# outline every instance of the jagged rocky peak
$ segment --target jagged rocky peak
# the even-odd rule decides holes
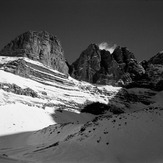
[[[135,80],[137,76],[141,77],[144,73],[144,69],[137,61],[133,53],[129,51],[126,47],[121,47],[116,45],[110,46],[106,44],[103,43],[98,46],[99,45],[93,44],[89,45],[87,49],[82,52],[80,56],[71,66],[71,73],[70,71],[71,76],[72,76],[77,79],[99,84],[124,85],[128,84]]]
[[[145,70],[145,73],[148,79],[148,82],[151,88],[153,88],[158,91],[159,91],[163,90],[163,51],[162,51],[158,53],[157,54],[147,61],[145,60],[141,62],[141,63]]]
[[[126,48],[128,47],[123,47],[117,46],[114,50],[112,54],[113,54],[114,59],[119,63],[121,63],[126,62],[124,63],[130,62],[131,59],[136,60],[136,59],[133,53],[129,51],[130,50]]]
[[[94,81],[93,76],[95,72],[100,70],[100,65],[101,59],[100,50],[98,46],[99,45],[94,44],[90,44],[87,49],[83,51],[79,57],[70,67],[71,67],[71,71],[70,72],[71,76],[79,80],[82,80],[93,83]]]
[[[163,64],[163,51],[162,51],[158,53],[149,60],[148,63],[155,64]]]
[[[34,31],[29,31],[20,35],[16,38],[13,40],[0,51],[0,56],[17,57],[26,57],[33,60],[38,61],[44,64],[44,65],[59,71],[63,73],[68,74],[68,68],[66,63],[65,62],[64,53],[63,55],[63,50],[59,41],[55,36],[45,31],[38,31],[40,32]]]

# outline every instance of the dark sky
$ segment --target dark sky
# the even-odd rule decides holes
[[[103,42],[114,43],[121,46],[125,46],[133,52],[138,60],[148,59],[163,49],[163,1],[155,0],[84,0],[1,0],[0,7],[0,48],[1,48],[17,36],[26,31],[31,30],[39,31],[40,30],[45,30],[57,36],[61,42],[62,45],[65,52],[65,57],[70,63],[79,57],[80,53],[91,43],[99,43]]]

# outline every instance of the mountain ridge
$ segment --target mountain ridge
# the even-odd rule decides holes
[[[60,163],[74,163],[78,162],[85,163],[118,163],[122,162],[129,163],[141,163],[148,162],[150,163],[163,162],[163,138],[162,140],[163,128],[162,122],[163,116],[163,85],[162,81],[163,75],[163,67],[160,54],[156,55],[149,61],[143,61],[139,64],[133,54],[127,48],[118,46],[108,46],[106,50],[104,43],[101,50],[97,44],[91,44],[82,54],[73,66],[68,64],[62,55],[61,46],[54,42],[54,53],[50,53],[51,44],[47,40],[52,36],[45,32],[36,32],[33,36],[32,32],[27,34],[27,43],[24,38],[17,39],[12,42],[1,51],[0,60],[0,162],[7,163],[23,162],[26,163]],[[53,65],[51,59],[53,59],[59,64]],[[25,52],[22,53],[22,46],[25,46]],[[43,53],[39,54],[42,49],[46,49]],[[75,78],[71,77],[71,73],[75,76]],[[58,39],[54,36],[54,41]],[[36,38],[36,47],[34,42]],[[47,56],[50,54],[54,57]],[[67,67],[61,66],[66,65]]]
[[[25,58],[28,58],[34,61],[37,61],[41,63],[45,66],[53,69],[63,73],[68,77],[69,75],[74,78],[78,80],[89,82],[94,84],[109,85],[127,87],[142,87],[149,88],[155,90],[163,90],[163,74],[162,70],[163,64],[163,54],[161,51],[147,61],[138,62],[135,57],[133,53],[129,51],[128,47],[122,47],[117,45],[109,46],[106,42],[98,45],[94,43],[90,44],[81,54],[77,60],[70,65],[66,60],[64,56],[63,50],[59,41],[55,36],[45,31],[27,31],[19,36],[4,47],[0,52],[0,56],[7,57],[11,57],[11,62],[0,64],[0,67],[6,71],[11,72],[18,75],[30,78],[30,76],[41,77],[40,71],[40,67],[32,65],[25,61]],[[111,53],[109,50],[110,47]],[[17,57],[17,59],[13,59]]]

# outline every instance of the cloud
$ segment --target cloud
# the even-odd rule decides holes
[[[115,49],[117,46],[116,44],[108,44],[107,42],[103,42],[98,45],[100,50],[104,50],[108,51],[112,54]]]

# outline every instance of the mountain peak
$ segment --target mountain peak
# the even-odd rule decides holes
[[[154,64],[163,64],[163,51],[161,51],[158,53],[149,60],[148,62]]]
[[[51,68],[59,71],[63,73],[68,74],[68,68],[66,64],[64,56],[62,47],[59,41],[55,36],[51,34],[46,31],[32,31],[30,30],[20,35],[13,40],[3,48],[0,52],[0,56],[17,57],[26,57],[32,60],[37,61],[38,61]]]
[[[95,50],[99,50],[99,48],[97,44],[93,43],[91,43],[87,48],[86,50],[88,51]]]
[[[71,67],[72,71],[70,73],[71,76],[79,80],[82,80],[87,81],[92,83],[105,84],[117,85],[120,80],[122,80],[125,85],[132,82],[134,79],[136,75],[134,74],[139,74],[139,75],[143,74],[144,70],[138,63],[135,58],[134,54],[131,52],[125,47],[121,47],[116,45],[116,44],[112,45],[108,45],[110,44],[104,42],[98,45],[94,44],[89,45],[87,49],[82,52],[78,60],[73,63]]]

